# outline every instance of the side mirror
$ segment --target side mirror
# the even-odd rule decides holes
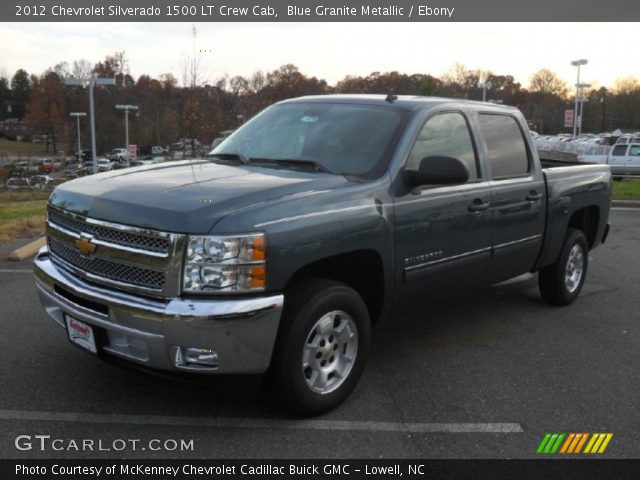
[[[425,185],[447,185],[462,184],[467,182],[469,178],[469,171],[467,165],[459,159],[445,156],[430,156],[422,159],[418,170],[406,170],[407,177],[410,183],[414,187],[419,187]]]

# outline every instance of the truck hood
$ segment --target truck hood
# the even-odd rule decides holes
[[[296,171],[254,166],[226,166],[204,160],[174,162],[115,171],[86,177],[67,182],[57,187],[48,201],[59,208],[93,218],[123,224],[178,233],[208,233],[219,220],[235,211],[293,196],[298,197],[346,185],[350,182],[342,176],[315,172]]]

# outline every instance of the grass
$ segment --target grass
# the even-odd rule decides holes
[[[640,180],[634,180],[628,180],[618,181],[614,182],[613,187],[613,199],[618,200],[640,200]]]
[[[34,143],[26,141],[21,141],[21,142],[9,140],[5,138],[0,138],[0,157],[8,156],[11,157],[23,157],[27,158],[31,156],[41,157],[47,155],[53,156],[51,145],[49,153],[46,152],[45,143]]]
[[[19,238],[40,235],[44,234],[44,217],[47,199],[50,192],[25,190],[26,191],[11,191],[0,192],[0,243],[6,243],[14,241]]]

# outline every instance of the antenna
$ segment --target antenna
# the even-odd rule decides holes
[[[399,98],[398,97],[396,94],[395,94],[393,89],[391,89],[387,95],[385,99],[386,102],[392,103]]]

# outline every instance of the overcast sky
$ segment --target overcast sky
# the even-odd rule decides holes
[[[638,74],[637,49],[640,27],[639,23],[547,23],[202,23],[197,25],[197,50],[207,50],[200,55],[203,75],[211,82],[225,74],[246,76],[257,70],[270,71],[287,62],[297,65],[303,73],[323,78],[333,85],[347,74],[366,75],[372,72],[396,70],[405,73],[429,73],[439,77],[456,62],[462,62],[467,68],[489,70],[497,74],[511,74],[526,87],[532,72],[544,67],[550,68],[571,85],[575,83],[576,68],[569,66],[572,59],[587,58],[589,63],[583,70],[582,80],[597,86],[611,86],[617,78]],[[180,78],[181,65],[192,50],[191,23],[0,23],[0,72],[11,77],[17,68],[24,68],[30,73],[40,73],[58,62],[86,59],[94,63],[117,50],[124,50],[130,62],[130,72],[135,78],[144,72],[153,76],[171,72]]]

